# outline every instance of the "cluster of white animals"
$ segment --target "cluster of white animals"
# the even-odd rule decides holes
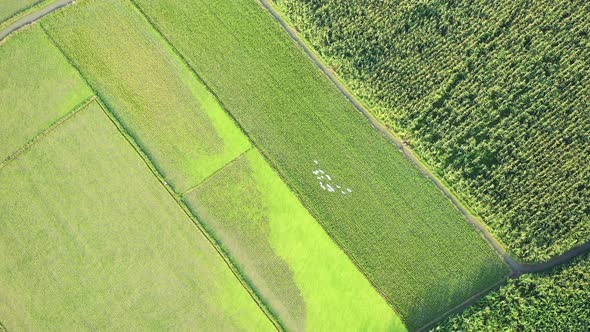
[[[316,177],[319,182],[320,187],[324,190],[329,192],[340,193],[344,195],[351,193],[353,191],[349,188],[344,188],[341,186],[332,182],[332,177],[323,170],[319,168],[319,162],[316,160],[314,160],[314,168],[315,168],[312,172]]]

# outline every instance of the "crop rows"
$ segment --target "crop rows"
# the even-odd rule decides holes
[[[254,1],[221,2],[209,1],[186,3],[182,1],[137,1],[140,7],[212,90],[257,146],[317,219],[394,307],[410,329],[418,327],[502,278],[507,271],[497,256],[464,220],[452,204],[384,138],[380,136],[293,43],[272,18]],[[337,189],[352,189],[347,192],[324,190],[328,184]],[[320,168],[325,174],[314,174]]]
[[[518,279],[510,280],[508,284],[499,290],[488,295],[479,302],[462,313],[451,317],[438,326],[434,331],[473,331],[492,330],[537,331],[565,330],[573,332],[587,332],[590,321],[590,257],[586,255],[566,265],[554,269],[551,273],[542,275],[526,275]]]
[[[209,233],[218,240],[221,246],[236,264],[285,328],[290,331],[314,330],[342,330],[405,331],[403,324],[387,304],[302,205],[257,150],[253,149],[244,154],[185,195],[184,200],[193,212],[202,222]]]
[[[165,43],[129,1],[85,1],[60,11],[43,21],[42,25],[52,39],[87,80],[89,84],[154,163],[177,193],[181,193],[199,183],[217,169],[231,160],[249,147],[249,143],[215,99]]]
[[[562,2],[529,1],[419,2],[402,0],[392,4],[375,1],[362,2],[275,0],[293,23],[353,89],[385,123],[401,134],[434,169],[493,229],[512,253],[527,261],[544,261],[590,239],[590,163],[590,107],[589,50],[590,4],[584,1]]]

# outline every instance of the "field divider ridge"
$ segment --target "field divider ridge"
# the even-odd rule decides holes
[[[183,193],[179,194],[182,198],[191,192],[199,187],[208,180],[217,174],[228,166],[232,164],[241,157],[245,155],[247,153],[256,148],[251,144],[248,148],[243,151],[234,158],[223,165],[206,177],[201,181],[197,184],[190,188],[184,191]]]
[[[70,111],[53,123],[46,129],[39,134],[34,137],[25,144],[3,160],[0,164],[0,170],[2,170],[7,164],[16,159],[31,148],[36,144],[44,139],[44,138],[61,125],[73,117],[82,110],[89,104],[96,99],[96,95],[92,95],[80,103]]]
[[[242,275],[241,271],[236,267],[229,257],[227,257],[221,247],[216,241],[204,228],[201,222],[195,217],[187,206],[182,201],[181,197],[168,184],[157,168],[157,166],[145,153],[141,147],[121,123],[117,116],[112,112],[101,96],[88,81],[78,66],[75,65],[65,52],[50,35],[42,24],[40,24],[43,31],[52,44],[56,47],[72,68],[74,68],[81,78],[91,90],[94,94],[94,98],[108,118],[136,152],[144,163],[176,203],[189,218],[194,226],[200,231],[224,262],[228,268],[255,303],[275,328],[278,331],[285,331],[282,325],[278,320],[270,311],[268,307]],[[195,74],[191,67],[187,67]],[[166,39],[165,42],[170,45]],[[142,16],[146,16],[141,12]]]
[[[228,268],[240,283],[264,314],[279,331],[283,331],[282,325],[275,321],[273,316],[268,312],[267,306],[245,279],[240,271],[226,254],[214,238],[206,231],[201,222],[190,210],[182,200],[179,194],[174,191],[167,182],[156,167],[142,149],[135,141],[106,105],[99,99],[97,99],[98,103],[103,111],[119,132],[131,146],[153,175],[165,189],[170,196],[207,240],[222,259]]]
[[[386,304],[401,318],[400,312],[393,303],[393,302],[377,284],[371,279],[366,271],[355,257],[347,250],[344,247],[321,221],[318,214],[303,203],[302,194],[288,182],[286,178],[277,166],[268,156],[268,154],[263,147],[258,145],[246,131],[241,124],[233,114],[226,109],[228,109],[221,99],[210,87],[201,76],[190,64],[186,58],[170,41],[161,31],[143,10],[136,4],[135,0],[130,0],[168,44],[174,52],[185,64],[214,97],[221,106],[251,143],[260,153],[264,159],[275,171],[281,180],[297,198],[314,219],[319,223],[322,228],[330,238],[337,246],[350,260],[356,268],[363,276],[377,293],[384,299]]]

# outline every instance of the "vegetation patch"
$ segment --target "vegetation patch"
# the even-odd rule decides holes
[[[93,94],[88,87],[57,49],[50,42],[38,26],[33,26],[8,39],[0,46],[0,71],[2,75],[0,82],[0,142],[0,163],[33,138],[41,133]]]
[[[390,143],[376,131],[369,124],[295,45],[273,19],[254,1],[196,1],[136,1],[141,8],[202,78],[301,199],[327,231],[395,308],[410,330],[420,327],[476,293],[495,284],[506,275],[507,269],[493,251],[465,221],[449,200]],[[352,190],[349,195],[323,190],[316,174],[318,165],[331,176],[335,184]]]
[[[496,331],[503,330],[526,331],[542,331],[561,330],[586,332],[590,322],[590,257],[585,255],[566,265],[555,268],[552,272],[547,274],[527,275],[511,280],[499,290],[488,295],[480,301],[460,314],[451,317],[437,327],[434,331]]]
[[[3,216],[0,220],[0,294],[0,316],[6,330],[134,330],[191,329],[198,327],[207,330],[273,330],[271,323],[231,272],[218,254],[153,174],[96,102],[92,102],[15,159],[0,169],[0,210]]]
[[[110,0],[102,1],[86,0],[59,11],[42,22],[53,40],[79,70],[103,101],[158,168],[175,190],[180,193],[197,184],[217,169],[224,165],[249,147],[248,141],[205,87],[150,26],[148,21],[127,1]]]
[[[590,1],[553,2],[539,1],[424,1],[402,0],[393,5],[382,1],[364,1],[274,0],[315,48],[382,121],[403,135],[428,164],[482,217],[514,254],[527,261],[543,261],[590,240],[590,138],[590,49],[589,45]]]
[[[190,192],[186,194],[184,200],[193,212],[246,276],[252,286],[288,330],[343,330],[406,331],[402,323],[383,299],[302,205],[257,150],[250,150]]]
[[[44,1],[42,0],[4,0],[0,2],[0,27],[3,22],[20,13]]]

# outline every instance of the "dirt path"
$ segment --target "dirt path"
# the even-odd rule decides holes
[[[324,63],[318,57],[299,36],[297,32],[290,26],[269,2],[268,0],[258,0],[262,7],[267,10],[270,14],[283,28],[296,43],[311,59],[336,87],[368,121],[373,127],[391,142],[396,145],[405,156],[426,176],[431,180],[456,207],[465,218],[467,222],[471,225],[483,236],[486,241],[500,256],[512,271],[512,277],[516,277],[521,274],[526,273],[535,273],[547,271],[558,265],[566,262],[580,255],[590,251],[590,241],[578,247],[572,249],[561,255],[554,257],[546,262],[531,264],[524,264],[519,262],[508,255],[503,247],[492,234],[488,231],[486,226],[469,212],[462,204],[449,190],[414,154],[400,139],[396,137],[370,113],[367,110],[347,89],[336,77],[332,70],[328,69]]]
[[[32,23],[50,13],[60,8],[73,2],[75,0],[58,0],[42,8],[37,11],[30,13],[22,17],[15,22],[4,29],[0,33],[0,42],[6,38],[10,34]]]

